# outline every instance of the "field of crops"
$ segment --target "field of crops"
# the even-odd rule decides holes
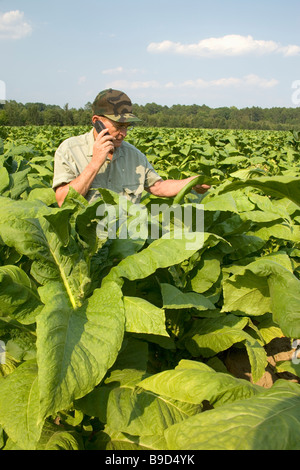
[[[0,449],[133,450],[261,449],[300,450],[300,360],[297,356],[300,334],[300,133],[151,128],[134,128],[126,139],[143,151],[162,178],[179,179],[195,174],[203,174],[212,187],[204,196],[189,191],[180,202],[181,210],[204,208],[204,235],[191,244],[172,233],[154,240],[149,237],[104,239],[97,236],[98,210],[101,204],[117,205],[116,194],[101,188],[102,198],[90,205],[74,191],[70,191],[62,207],[58,208],[52,188],[53,156],[58,144],[69,136],[87,131],[84,127],[36,127],[0,128]],[[145,207],[162,202],[172,205],[173,200],[161,200],[145,193],[141,201]]]

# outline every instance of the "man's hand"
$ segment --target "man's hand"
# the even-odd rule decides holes
[[[108,157],[108,156],[113,154],[114,148],[114,144],[113,142],[114,138],[108,133],[108,129],[104,129],[96,136],[93,148],[93,156],[91,162],[95,163],[99,170]]]
[[[202,185],[197,185],[192,188],[198,193],[203,194],[209,190],[211,186],[209,185],[204,184]]]
[[[193,176],[182,180],[161,180],[157,181],[154,185],[147,189],[150,193],[156,196],[161,197],[173,197],[177,195],[184,187],[188,183],[194,179],[198,176]],[[204,194],[211,186],[204,184],[200,185],[196,185],[192,188],[199,193]]]

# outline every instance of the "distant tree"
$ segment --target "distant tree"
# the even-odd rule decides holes
[[[64,124],[63,115],[63,111],[62,109],[56,106],[47,107],[43,114],[44,116],[44,124],[49,125],[54,125],[61,126]]]
[[[26,124],[33,125],[42,125],[43,123],[43,118],[40,107],[39,107],[38,103],[35,104],[31,103],[27,105],[25,105],[24,112],[24,116],[26,120]]]
[[[182,105],[176,104],[170,107],[151,102],[144,105],[133,104],[133,111],[141,120],[140,126],[166,127],[209,128],[239,129],[300,130],[300,107],[296,108],[261,108],[256,106],[239,109],[235,106],[229,107],[210,108],[206,105]],[[75,125],[91,125],[92,111],[92,103],[90,102],[78,109],[70,108],[68,102],[63,107],[41,103],[29,103],[23,104],[12,100],[0,105],[0,126],[42,125],[70,126]]]
[[[8,116],[5,110],[4,109],[0,109],[0,126],[4,126],[8,125]]]
[[[18,126],[25,125],[25,122],[24,115],[22,115],[22,110],[24,109],[24,105],[20,104],[19,104],[15,101],[7,101],[4,107],[4,109],[7,115],[8,121],[8,125],[14,126]]]
[[[151,115],[156,114],[161,111],[161,106],[155,103],[149,103],[144,106],[144,109],[146,113]]]
[[[72,111],[68,109],[70,108],[69,107],[68,102],[66,105],[65,103],[64,109],[63,107],[64,112],[62,116],[63,120],[63,124],[67,126],[71,126],[74,124],[74,120]]]

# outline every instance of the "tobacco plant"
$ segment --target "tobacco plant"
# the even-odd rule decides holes
[[[204,233],[195,239],[191,249],[186,238],[176,238],[175,233],[154,240],[148,235],[136,239],[98,238],[99,208],[104,204],[117,205],[117,194],[100,188],[102,198],[90,205],[71,188],[62,208],[57,206],[51,184],[54,148],[68,130],[32,129],[31,137],[19,131],[19,142],[13,143],[9,136],[3,144],[0,166],[0,344],[5,345],[5,359],[0,365],[0,449],[130,450],[247,449],[299,449],[300,419],[299,365],[297,361],[275,365],[278,379],[268,390],[258,384],[268,365],[266,348],[274,339],[284,337],[292,341],[300,337],[299,225],[300,217],[299,152],[296,136],[285,134],[207,131],[135,129],[129,139],[146,152],[162,176],[173,177],[202,173],[213,186],[205,196],[190,192],[184,193],[177,199],[183,210],[188,206],[204,210]],[[226,358],[230,351],[243,351],[250,361],[251,382],[234,376],[226,368]],[[161,200],[145,193],[141,203],[147,208]],[[282,371],[292,372],[295,381],[280,379]]]

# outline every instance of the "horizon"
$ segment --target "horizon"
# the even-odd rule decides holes
[[[133,106],[137,105],[138,106],[142,106],[144,107],[151,104],[154,104],[158,106],[165,107],[169,109],[175,106],[185,106],[190,107],[194,106],[201,107],[206,107],[215,110],[224,108],[229,109],[236,109],[240,111],[247,109],[258,108],[263,110],[282,109],[296,110],[299,106],[291,106],[289,107],[281,106],[263,107],[254,105],[252,106],[247,106],[240,108],[236,106],[218,106],[214,107],[206,105],[205,103],[201,104],[191,103],[192,104],[176,103],[169,105],[164,105],[154,102],[148,102],[144,104],[132,103]],[[70,103],[66,103],[63,105],[59,105],[54,103],[34,102],[29,102],[24,103],[16,101],[18,100],[11,99],[11,100],[0,101],[0,106],[10,102],[10,101],[15,102],[19,105],[25,106],[28,105],[35,105],[56,106],[62,108]],[[91,102],[86,102],[83,106],[79,107],[68,107],[69,110],[75,109],[76,110],[82,109],[86,106],[93,103]]]

